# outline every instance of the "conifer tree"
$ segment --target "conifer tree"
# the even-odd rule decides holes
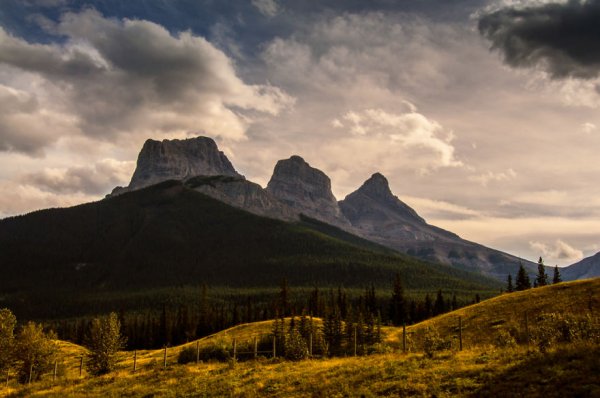
[[[507,284],[507,291],[508,293],[512,293],[514,290],[512,278],[512,275],[510,274],[508,275]]]
[[[538,273],[535,281],[538,288],[539,287],[546,286],[548,283],[548,278],[545,269],[542,257],[539,257],[538,264]]]
[[[443,297],[441,289],[437,291],[437,294],[436,299],[434,305],[434,315],[438,315],[444,313],[445,311],[445,306]]]
[[[553,284],[561,283],[562,282],[562,278],[557,265],[554,267]]]
[[[279,296],[279,310],[280,314],[284,317],[289,316],[291,312],[290,308],[289,297],[289,291],[288,282],[286,278],[284,278],[281,283],[280,291]]]
[[[406,302],[404,296],[404,292],[399,273],[396,274],[393,287],[393,291],[391,300],[390,305],[390,319],[393,325],[397,326],[401,325],[407,321],[407,309]]]
[[[521,263],[517,275],[515,291],[520,291],[525,290],[531,288],[531,285],[529,277],[522,264]]]

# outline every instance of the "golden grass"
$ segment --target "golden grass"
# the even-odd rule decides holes
[[[360,357],[338,358],[289,362],[264,358],[235,364],[213,363],[176,365],[177,356],[184,347],[197,345],[193,342],[168,349],[167,368],[163,368],[163,350],[138,351],[138,371],[133,373],[133,352],[119,353],[119,364],[116,372],[100,377],[78,377],[78,358],[86,351],[83,347],[60,341],[67,371],[54,383],[50,376],[28,387],[0,389],[0,396],[88,397],[147,397],[204,396],[276,397],[409,396],[425,397],[486,396],[543,396],[547,398],[567,396],[600,396],[600,347],[596,344],[584,343],[556,346],[543,354],[521,346],[501,349],[490,345],[497,331],[510,324],[522,325],[526,311],[532,323],[535,315],[542,312],[580,313],[591,310],[596,317],[600,311],[600,278],[503,295],[406,328],[416,348],[419,335],[427,328],[436,328],[442,336],[455,336],[458,317],[463,319],[464,351],[449,350],[430,358],[415,352],[404,354],[400,352],[401,328],[384,327],[385,344],[389,353]],[[197,341],[203,346],[221,341],[230,342],[235,338],[238,342],[251,341],[254,337],[270,333],[272,321],[237,326]]]

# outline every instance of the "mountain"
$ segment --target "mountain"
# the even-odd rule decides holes
[[[375,173],[358,189],[338,203],[343,214],[350,222],[355,232],[361,236],[402,252],[425,259],[484,274],[504,281],[509,273],[515,275],[520,261],[533,276],[537,269],[534,263],[523,261],[511,255],[462,239],[458,235],[429,224],[409,206],[392,194],[386,177],[379,173]]]
[[[182,140],[168,140],[158,141],[150,139],[145,142],[139,154],[135,171],[128,186],[124,188],[118,186],[111,194],[117,194],[149,186],[164,181],[173,179],[182,180],[199,175],[206,176],[222,175],[243,178],[235,169],[223,152],[219,151],[215,141],[208,137],[203,136]]]
[[[343,215],[337,202],[331,190],[331,182],[328,176],[320,170],[312,167],[300,156],[293,156],[288,159],[278,161],[276,165],[272,176],[265,190],[288,206],[300,213],[334,225],[349,229],[351,225]]]
[[[592,256],[585,258],[578,262],[567,267],[560,269],[561,276],[565,280],[569,280],[584,279],[591,278],[600,277],[600,252]]]
[[[291,286],[322,287],[364,287],[371,283],[387,289],[396,272],[401,273],[407,289],[481,290],[498,289],[498,283],[482,276],[435,264],[431,264],[394,252],[330,226],[314,221],[286,222],[252,214],[211,198],[180,181],[171,180],[95,202],[69,208],[44,210],[20,216],[0,220],[0,305],[30,311],[36,309],[27,298],[32,295],[41,295],[40,304],[54,311],[63,311],[61,303],[73,301],[63,297],[95,297],[113,292],[129,292],[142,291],[152,294],[153,289],[174,286],[228,286],[234,288],[277,287],[285,277]]]
[[[304,216],[341,228],[348,233],[357,235],[398,251],[427,260],[481,273],[504,281],[509,273],[516,275],[519,259],[504,253],[462,239],[453,233],[429,224],[410,207],[392,194],[386,177],[377,172],[357,190],[338,203],[331,190],[331,181],[325,173],[311,166],[300,156],[294,156],[277,162],[270,180],[266,188],[247,180],[236,171],[231,163],[212,139],[205,137],[183,140],[146,141],[139,155],[136,169],[128,187],[113,189],[113,195],[134,190],[162,181],[170,179],[185,181],[188,187],[225,203],[258,215],[286,221],[297,221]],[[524,265],[532,276],[537,272],[537,265],[523,260]]]

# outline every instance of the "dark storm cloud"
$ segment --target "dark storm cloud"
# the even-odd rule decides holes
[[[537,7],[530,7],[521,9],[505,8],[481,17],[479,21],[479,32],[492,42],[492,48],[501,51],[507,64],[514,67],[530,67],[539,66],[545,69],[554,78],[574,77],[587,79],[597,77],[600,73],[600,0],[591,0],[585,1],[573,0],[563,4],[548,4]]]

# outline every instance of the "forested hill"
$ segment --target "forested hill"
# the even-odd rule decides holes
[[[0,221],[0,294],[48,291],[105,291],[202,284],[238,287],[275,286],[285,277],[291,285],[316,286],[365,286],[372,283],[378,286],[389,286],[394,274],[399,271],[408,289],[481,289],[498,288],[497,283],[484,277],[440,265],[425,263],[383,248],[337,229],[309,220],[298,223],[290,223],[262,217],[234,208],[187,188],[182,182],[168,181],[157,185],[97,202],[61,209],[49,209]]]

